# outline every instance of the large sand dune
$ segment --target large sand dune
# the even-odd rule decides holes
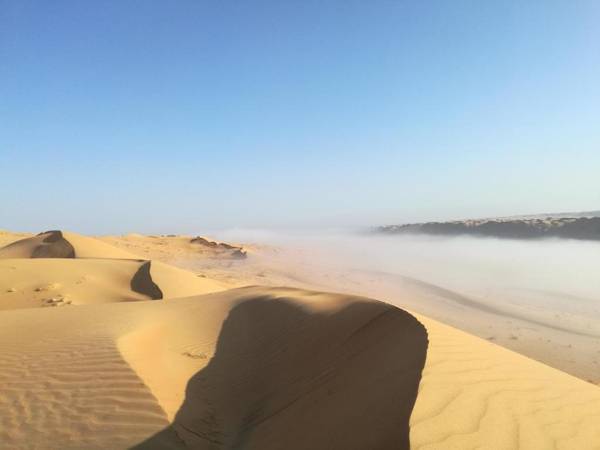
[[[2,448],[119,449],[133,447],[139,449],[187,448],[328,449],[407,449],[409,436],[412,448],[567,449],[591,449],[600,446],[600,391],[596,387],[499,347],[424,318],[412,316],[392,306],[362,298],[316,293],[300,290],[256,287],[176,300],[94,305],[72,308],[7,311],[0,314],[0,424]]]
[[[410,416],[426,354],[427,333],[414,317],[390,305],[370,300],[286,289],[251,288],[207,296],[174,300],[58,309],[8,311],[0,314],[0,379],[4,388],[0,396],[1,440],[7,448],[125,448],[137,444],[139,448],[257,448],[322,449],[407,448]]]

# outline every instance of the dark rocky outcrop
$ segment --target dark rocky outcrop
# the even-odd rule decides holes
[[[247,257],[246,251],[241,247],[235,246],[225,243],[221,242],[217,242],[211,241],[201,236],[197,236],[189,241],[193,244],[196,244],[228,254],[231,258],[236,259],[242,259]]]
[[[518,219],[489,219],[443,222],[433,222],[384,226],[377,228],[377,232],[389,234],[419,234],[453,236],[462,235],[503,238],[521,239],[558,238],[586,240],[600,240],[600,217],[558,218],[546,218]]]

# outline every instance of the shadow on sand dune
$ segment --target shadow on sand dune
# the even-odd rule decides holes
[[[409,449],[409,421],[416,398],[427,351],[428,339],[426,329],[413,316],[402,310],[383,303],[358,300],[341,309],[314,312],[290,300],[265,297],[245,300],[232,309],[223,324],[214,355],[207,366],[189,380],[186,390],[186,397],[171,426],[134,447],[138,450],[169,448],[168,441],[177,449],[176,438],[182,448],[202,449],[319,450]]]
[[[157,284],[152,280],[151,273],[151,261],[144,261],[140,266],[130,281],[130,287],[132,291],[140,293],[149,297],[154,300],[163,299],[163,293]]]

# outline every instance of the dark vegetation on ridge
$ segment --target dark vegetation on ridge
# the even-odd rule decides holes
[[[381,226],[375,230],[380,233],[393,234],[419,234],[452,236],[465,235],[488,237],[522,239],[551,238],[560,238],[586,240],[600,240],[600,217],[584,217],[570,218],[562,217],[558,218],[549,217],[545,218],[513,219],[488,219],[442,222],[432,222],[409,224]]]

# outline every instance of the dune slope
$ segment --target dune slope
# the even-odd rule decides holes
[[[390,305],[362,298],[284,288],[252,287],[175,300],[90,305],[77,308],[54,308],[5,311],[0,314],[0,441],[8,448],[215,449],[228,448],[285,449],[388,449],[411,448],[558,449],[591,449],[600,447],[600,390],[573,377],[426,318],[411,315]]]
[[[252,288],[165,302],[146,302],[94,305],[77,308],[8,311],[0,314],[0,381],[4,388],[0,393],[1,440],[9,448],[129,448],[228,448],[239,446],[246,448],[408,448],[408,423],[426,353],[427,337],[425,330],[412,316],[392,306],[364,299],[292,290]],[[48,443],[47,436],[54,430],[59,430]]]
[[[423,374],[418,398],[411,419],[411,443],[413,449],[455,449],[476,448],[500,450],[505,449],[600,449],[600,391],[598,387],[533,360],[425,317],[416,316],[427,329],[430,341],[426,365]]]
[[[0,310],[49,306],[59,306],[133,301],[153,299],[163,299],[201,294],[223,290],[222,284],[207,278],[199,277],[190,272],[161,263],[141,259],[137,256],[95,239],[67,232],[51,231],[12,242],[0,249]]]
[[[132,285],[132,280],[145,262],[137,260],[88,259],[84,260],[55,258],[47,259],[27,259],[0,259],[0,310],[52,306],[60,306],[147,300],[154,298],[146,287],[154,284],[149,274],[140,277],[139,287]]]
[[[408,422],[417,393],[420,376],[426,355],[427,335],[424,327],[408,313],[380,302],[287,289],[250,288],[212,296],[189,306],[189,321],[165,322],[160,333],[171,336],[182,326],[195,333],[182,341],[181,354],[199,362],[199,370],[174,373],[169,379],[155,380],[156,367],[133,363],[159,400],[172,394],[164,387],[179,386],[180,393],[186,381],[185,398],[174,416],[173,425],[163,433],[176,432],[189,448],[249,448],[324,449],[409,448]],[[212,311],[209,317],[220,324],[220,331],[205,346],[201,344],[207,340],[206,327],[194,327],[192,310],[205,310],[207,303],[227,305],[227,316]],[[128,336],[120,344],[129,360],[135,360],[135,352],[146,339],[155,340],[154,330],[148,330],[145,336]],[[154,356],[164,363],[175,358],[171,340],[167,346],[152,347]],[[155,439],[164,437],[162,432],[136,448],[154,448]],[[172,416],[174,403],[164,404],[168,414]]]
[[[0,258],[75,258],[75,250],[73,246],[69,241],[65,239],[61,231],[56,230],[41,233],[36,236],[27,238],[11,243],[0,249]]]

